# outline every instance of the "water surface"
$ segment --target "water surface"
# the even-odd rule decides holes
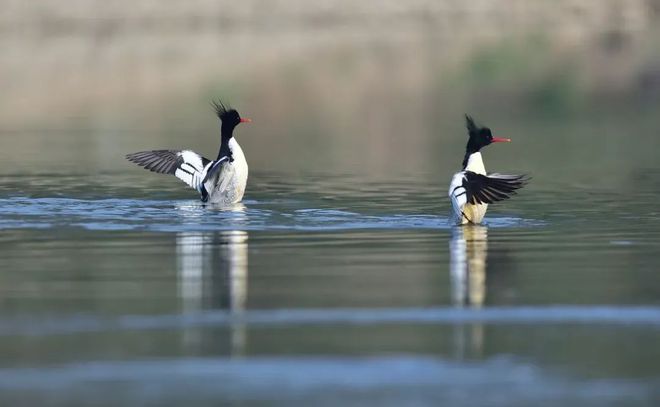
[[[0,313],[0,400],[51,405],[81,403],[212,404],[221,401],[279,405],[381,402],[386,405],[445,403],[496,405],[589,405],[652,404],[659,399],[658,344],[660,337],[660,284],[657,276],[660,230],[654,204],[645,192],[633,197],[610,190],[590,191],[576,186],[557,191],[532,184],[512,200],[490,209],[485,226],[453,228],[443,186],[413,176],[388,181],[346,175],[254,174],[244,203],[225,209],[203,205],[174,179],[132,172],[89,176],[65,173],[5,177],[0,202],[2,309]],[[474,401],[473,389],[479,388],[485,399]]]

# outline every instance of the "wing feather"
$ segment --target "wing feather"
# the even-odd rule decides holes
[[[485,175],[479,174],[469,171],[463,171],[462,187],[467,191],[467,202],[474,204],[480,204],[484,203],[489,204],[507,199],[516,194],[516,191],[524,186],[530,180],[524,175],[517,175],[493,174]]]
[[[190,150],[151,150],[132,153],[125,156],[128,160],[153,172],[173,175],[185,182],[188,185],[202,193],[203,185],[203,181],[206,176],[206,172],[213,162]]]

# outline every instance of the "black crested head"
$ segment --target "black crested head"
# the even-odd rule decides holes
[[[227,135],[231,137],[231,132],[239,123],[247,121],[247,120],[242,119],[237,111],[219,100],[212,100],[211,104],[215,111],[217,116],[221,120],[223,133],[228,131]]]
[[[481,148],[491,144],[493,138],[491,130],[487,127],[482,127],[478,126],[470,116],[466,114],[466,126],[468,131],[469,137],[466,149],[470,153],[478,152]]]
[[[470,155],[477,152],[482,148],[494,142],[509,142],[511,139],[493,137],[492,133],[490,128],[478,126],[472,118],[467,114],[465,115],[466,121],[466,125],[469,135],[468,142],[466,148],[466,152],[463,163],[463,168],[465,168],[467,164]]]
[[[228,105],[219,100],[211,100],[211,106],[213,107],[216,114],[221,121],[221,145],[217,160],[220,160],[224,157],[229,157],[230,162],[233,161],[231,148],[229,146],[231,138],[232,140],[234,128],[239,124],[245,122],[251,122],[251,119],[241,118],[239,113]]]

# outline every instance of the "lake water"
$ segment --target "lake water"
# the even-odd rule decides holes
[[[87,176],[72,173],[36,174],[3,178],[0,218],[1,241],[0,398],[3,404],[64,405],[76,404],[113,405],[216,405],[221,402],[253,405],[359,405],[367,402],[385,405],[454,404],[487,405],[654,405],[660,398],[658,366],[660,333],[659,220],[656,203],[648,192],[635,195],[573,187],[559,191],[532,183],[512,200],[490,208],[484,227],[451,227],[444,186],[413,177],[384,181],[348,175],[253,173],[244,203],[225,209],[204,206],[175,179],[128,169],[124,172]]]

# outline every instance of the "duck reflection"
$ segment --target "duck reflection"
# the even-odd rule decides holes
[[[461,307],[468,306],[475,308],[479,308],[483,305],[486,294],[486,272],[488,245],[487,238],[487,227],[480,225],[465,226],[453,228],[450,246],[451,295],[454,305]]]
[[[245,231],[225,231],[217,233],[201,232],[182,232],[177,235],[178,281],[179,296],[183,312],[193,312],[205,309],[226,309],[232,312],[239,312],[244,310],[247,296],[248,236]]]
[[[214,232],[179,232],[176,239],[177,255],[178,293],[182,313],[192,313],[212,309],[223,309],[236,314],[245,311],[248,292],[248,232],[238,230]],[[230,355],[242,354],[245,344],[245,326],[240,323],[230,325]],[[185,346],[197,349],[202,345],[204,330],[197,327],[184,329],[183,338]],[[243,213],[243,209],[239,207],[232,210]],[[232,219],[232,223],[236,223],[236,219]]]
[[[487,235],[487,227],[481,225],[457,226],[452,231],[452,236],[450,242],[450,267],[451,295],[454,305],[461,308],[467,306],[473,308],[479,308],[483,306],[486,295],[486,272],[488,248]],[[459,324],[454,329],[454,345],[455,355],[460,359],[479,357],[483,354],[484,336],[484,327],[481,322],[466,324]]]

